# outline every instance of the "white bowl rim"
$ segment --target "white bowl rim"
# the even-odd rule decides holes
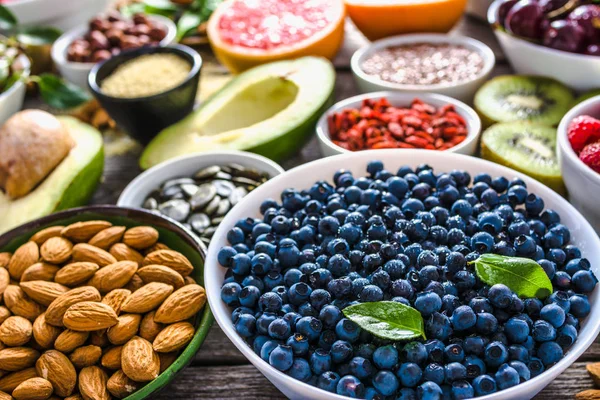
[[[301,388],[307,395],[315,390],[333,400],[347,400],[347,397],[328,392],[293,378],[269,365],[252,350],[242,337],[236,333],[230,319],[230,315],[223,313],[220,295],[222,280],[209,272],[221,268],[217,261],[218,245],[219,240],[213,240],[209,247],[204,268],[204,278],[208,301],[216,321],[226,335],[242,354],[254,365],[258,364],[266,366],[270,372],[289,387]],[[582,225],[583,230],[592,234],[592,242],[596,242],[595,246],[600,247],[600,239],[586,219],[568,201],[540,182],[524,174],[504,166],[483,159],[456,153],[433,152],[426,150],[406,150],[414,153],[423,162],[436,153],[440,158],[446,158],[449,170],[464,160],[469,164],[478,163],[482,165],[482,170],[492,169],[499,174],[518,177],[524,180],[528,186],[538,186],[535,190],[543,192],[542,197],[551,197],[564,208],[572,210]],[[524,392],[532,388],[550,374],[557,376],[574,363],[577,359],[595,340],[600,328],[600,319],[592,320],[588,315],[586,322],[596,334],[588,335],[585,341],[580,337],[560,361],[539,375],[518,385],[484,396],[476,398],[482,400],[501,400],[522,397]],[[385,149],[338,155],[317,160],[294,168],[266,183],[251,193],[231,210],[244,209],[244,203],[256,197],[257,198],[284,179],[289,179],[288,175],[318,166],[333,163],[339,164],[340,168],[344,165],[351,165],[353,156],[362,159],[380,159],[385,152],[390,155],[397,154],[397,149]],[[214,238],[225,237],[228,229],[234,225],[235,212],[229,212],[215,233]],[[248,216],[257,214],[254,209]],[[598,300],[596,307],[600,307],[600,300]]]
[[[425,101],[445,102],[455,106],[459,114],[463,114],[468,123],[473,125],[473,130],[469,129],[467,136],[464,141],[450,148],[441,151],[437,150],[427,150],[437,152],[456,152],[468,146],[480,136],[482,125],[481,120],[476,111],[464,102],[448,96],[440,94],[425,92],[408,92],[386,91],[379,91],[354,96],[338,102],[325,111],[317,122],[316,131],[318,139],[329,147],[340,153],[356,153],[334,144],[330,137],[327,120],[330,115],[335,112],[358,105],[365,99],[377,99],[385,97],[394,105],[405,100],[401,99],[408,98],[417,99]],[[413,150],[411,149],[396,149],[399,150]],[[368,150],[362,150],[358,152],[367,151]]]
[[[8,97],[12,94],[17,91],[19,87],[25,84],[22,79],[17,80],[9,89],[1,93],[0,94],[0,99]],[[29,77],[31,69],[31,63],[28,57],[24,54],[20,54],[17,58],[22,59],[24,66],[22,77]]]
[[[77,26],[63,33],[53,44],[51,50],[51,56],[54,62],[55,63],[73,70],[82,70],[80,71],[90,70],[97,63],[93,62],[82,62],[68,61],[66,58],[66,52],[70,44],[76,39],[83,35],[89,30],[88,26],[88,22]],[[148,18],[164,25],[167,29],[167,34],[159,44],[159,46],[165,46],[172,42],[175,39],[177,32],[176,26],[172,20],[166,17],[159,15],[152,14],[147,16]]]
[[[426,34],[411,34],[394,36],[378,40],[368,44],[357,50],[351,57],[351,69],[356,76],[372,84],[385,88],[407,91],[432,91],[462,87],[488,75],[495,66],[495,56],[490,47],[480,41],[467,36],[439,34],[435,33],[430,33]],[[411,44],[412,43],[444,43],[457,45],[461,45],[475,51],[481,55],[484,62],[484,66],[474,78],[454,83],[445,83],[429,85],[401,84],[386,81],[374,75],[370,75],[363,71],[361,66],[364,59],[378,50],[399,45]]]
[[[558,135],[557,145],[562,152],[563,156],[567,157],[567,158],[572,165],[576,166],[579,171],[590,180],[600,186],[600,174],[596,172],[582,161],[577,155],[573,149],[568,139],[568,128],[573,119],[584,114],[582,114],[582,110],[593,105],[597,105],[600,111],[600,94],[587,100],[573,107],[562,119],[559,125],[557,133]],[[596,118],[600,117],[598,114]]]
[[[532,42],[523,38],[512,34],[499,28],[496,17],[498,7],[505,1],[503,0],[495,0],[489,7],[487,16],[488,22],[496,35],[504,35],[511,39],[520,42],[531,50],[535,50],[559,57],[565,57],[583,61],[592,61],[595,59],[600,61],[600,56],[575,53],[565,51],[551,48],[543,45]],[[563,61],[568,62],[568,59]]]
[[[129,183],[121,193],[117,202],[117,206],[130,207],[140,207],[140,204],[134,204],[126,199],[129,198],[134,198],[138,191],[137,187],[143,182],[152,178],[155,173],[160,170],[169,169],[173,166],[181,163],[184,164],[189,161],[194,160],[200,161],[205,158],[209,157],[222,156],[225,158],[231,156],[235,156],[257,161],[268,166],[279,172],[271,178],[284,174],[285,171],[279,164],[263,156],[257,154],[244,151],[230,150],[232,151],[215,151],[182,155],[162,162],[148,169],[140,174]],[[157,182],[157,188],[165,181]]]

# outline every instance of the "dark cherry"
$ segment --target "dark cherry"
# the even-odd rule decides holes
[[[584,30],[586,39],[592,44],[600,44],[600,5],[582,5],[571,12],[568,17],[568,20],[572,21],[578,25]]]
[[[498,8],[497,20],[504,25],[507,16],[509,12],[512,8],[519,0],[505,0]]]
[[[585,32],[580,26],[571,21],[563,20],[559,20],[552,23],[545,33],[543,41],[544,45],[555,49],[569,52],[578,53],[583,50],[585,42]]]
[[[562,7],[570,1],[568,0],[539,0],[539,3],[542,7],[545,13],[547,13],[558,9]]]
[[[590,55],[596,56],[600,56],[600,45],[594,44],[587,46],[585,53],[585,54]]]
[[[544,33],[544,27],[547,22],[542,7],[538,2],[531,0],[521,0],[511,8],[507,15],[505,26],[508,31],[518,36],[530,39],[541,39]]]

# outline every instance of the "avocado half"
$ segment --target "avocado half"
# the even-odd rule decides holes
[[[168,159],[186,154],[217,150],[246,150],[260,154],[277,161],[285,158],[297,151],[312,132],[319,118],[332,102],[335,82],[335,71],[332,64],[324,58],[314,57],[304,57],[294,60],[273,62],[249,70],[237,76],[223,88],[211,97],[198,109],[181,121],[165,129],[147,146],[140,160],[140,167],[146,169]]]
[[[96,189],[102,175],[104,164],[103,140],[101,134],[94,128],[72,117],[60,116],[58,118],[67,128],[75,141],[76,145],[54,170],[31,192],[24,197],[11,201],[4,193],[0,192],[0,234],[24,223],[57,211],[83,205],[87,203]]]

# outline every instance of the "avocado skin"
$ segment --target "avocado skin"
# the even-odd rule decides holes
[[[81,170],[63,194],[54,211],[58,211],[85,205],[90,201],[95,191],[98,186],[104,170],[104,147],[102,146],[99,152],[85,168]]]

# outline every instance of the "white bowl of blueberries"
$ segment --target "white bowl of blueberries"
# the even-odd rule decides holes
[[[422,151],[376,150],[330,157],[295,168],[259,187],[228,213],[212,239],[205,267],[207,297],[217,321],[232,342],[283,394],[292,399],[392,398],[397,399],[531,399],[574,362],[594,341],[600,329],[597,280],[600,240],[590,225],[563,197],[530,177],[493,163],[457,154]]]

